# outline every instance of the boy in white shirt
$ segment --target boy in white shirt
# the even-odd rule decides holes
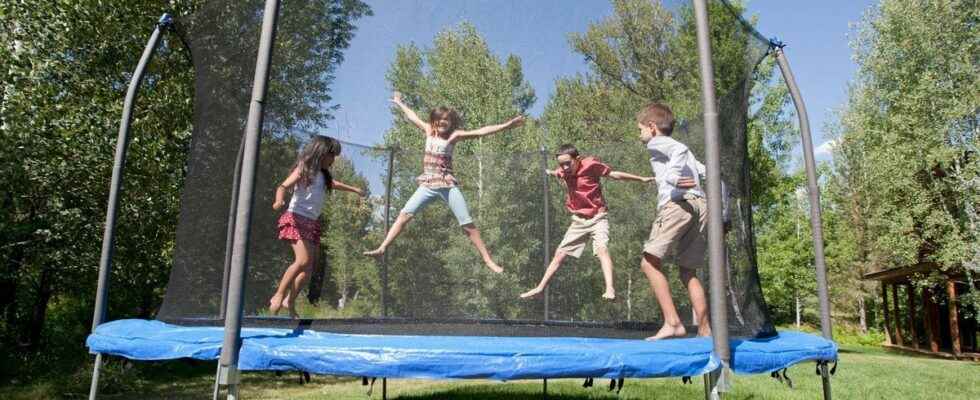
[[[663,259],[670,253],[674,253],[681,280],[687,287],[698,324],[698,337],[711,335],[704,288],[696,273],[696,269],[704,265],[707,242],[707,207],[704,193],[701,189],[700,176],[704,174],[704,165],[698,162],[687,146],[671,137],[675,122],[672,112],[668,106],[657,103],[646,105],[637,115],[637,122],[640,133],[640,140],[645,144],[651,155],[650,161],[658,187],[658,211],[649,238],[644,244],[641,268],[647,277],[663,314],[664,326],[655,334],[646,340],[656,340],[674,337],[682,337],[687,334],[672,299],[667,279],[662,270]]]

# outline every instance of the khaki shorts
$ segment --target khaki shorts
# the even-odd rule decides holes
[[[565,234],[563,239],[556,250],[576,258],[580,258],[587,242],[591,236],[592,242],[592,246],[594,255],[598,256],[598,251],[607,247],[609,239],[609,227],[607,213],[602,212],[590,219],[586,219],[573,215],[571,224]]]
[[[653,224],[649,238],[644,244],[643,252],[657,257],[662,260],[670,254],[674,254],[676,263],[680,267],[689,269],[698,268],[704,265],[706,257],[707,241],[707,209],[705,199],[693,196],[683,201],[671,201],[659,210],[658,215]]]

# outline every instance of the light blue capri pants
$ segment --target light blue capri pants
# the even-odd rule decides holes
[[[473,221],[470,215],[464,198],[461,191],[458,187],[434,188],[419,186],[412,196],[408,200],[401,212],[414,215],[423,210],[428,204],[437,199],[441,199],[448,203],[450,209],[455,216],[460,226],[471,224]]]

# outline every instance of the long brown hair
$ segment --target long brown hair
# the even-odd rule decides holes
[[[447,119],[450,123],[450,134],[460,127],[461,121],[457,111],[451,108],[442,106],[430,110],[429,119],[430,126],[432,126],[436,120]],[[433,126],[431,134],[437,135],[436,131]]]
[[[311,185],[318,171],[323,173],[327,190],[332,190],[332,175],[328,168],[321,169],[320,160],[326,155],[331,154],[337,157],[341,152],[341,143],[332,137],[326,136],[316,135],[303,147],[298,156],[294,168],[300,168],[300,174],[299,183],[305,187]]]

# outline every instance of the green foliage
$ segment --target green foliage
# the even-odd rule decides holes
[[[852,267],[865,272],[926,263],[935,265],[944,271],[965,270],[968,283],[975,278],[979,258],[977,205],[980,201],[980,165],[976,159],[980,104],[980,68],[977,63],[980,10],[973,1],[952,1],[942,2],[885,0],[867,14],[853,44],[859,67],[858,76],[840,118],[833,179],[835,195],[847,221],[837,235],[856,244],[849,259]],[[980,305],[980,297],[974,291],[964,302]]]
[[[63,317],[58,308],[49,309],[49,302],[59,304],[70,299],[81,306],[72,311],[90,315],[105,212],[105,203],[124,91],[134,68],[157,18],[165,11],[188,12],[192,3],[174,1],[166,11],[156,2],[117,2],[111,6],[88,4],[6,2],[0,7],[3,29],[4,54],[1,69],[4,74],[0,134],[0,173],[6,185],[0,229],[4,244],[0,250],[5,267],[1,276],[4,318],[1,331],[5,343],[19,342],[35,348],[48,340],[57,340],[66,329],[74,341],[87,330],[85,318],[68,318],[73,325],[44,329],[47,310],[57,320]],[[167,278],[177,210],[177,194],[183,177],[184,153],[190,134],[191,67],[180,42],[167,39],[149,69],[134,117],[119,218],[112,283],[116,290],[110,301],[114,314],[149,316],[158,303]]]
[[[487,277],[488,271],[444,204],[435,203],[415,219],[389,254],[388,263],[393,316],[482,316],[513,319],[519,286],[511,275]],[[459,112],[466,130],[497,124],[527,110],[535,100],[534,91],[523,77],[520,59],[510,54],[504,62],[493,54],[485,41],[471,24],[464,23],[438,34],[431,48],[421,49],[414,45],[401,45],[387,74],[390,87],[404,94],[405,102],[427,121],[429,109],[447,105]],[[537,166],[538,158],[525,160],[511,153],[537,149],[540,131],[534,121],[527,121],[525,127],[457,144],[454,158],[455,170],[471,212],[485,242],[504,267],[513,270],[542,259],[534,240],[516,239],[538,222],[541,210],[526,206],[540,200],[540,176],[535,168],[528,171],[526,161]],[[399,149],[395,159],[392,195],[393,215],[405,203],[417,186],[414,179],[420,172],[424,133],[394,110],[395,124],[386,135],[386,143]]]
[[[768,301],[769,309],[775,320],[785,322],[794,321],[796,301],[804,302],[804,310],[809,312],[809,316],[813,316],[817,310],[815,306],[816,284],[813,266],[813,249],[810,232],[809,216],[806,193],[803,189],[805,177],[801,170],[772,191],[781,195],[769,211],[767,223],[760,226],[758,232],[760,276],[764,283],[763,290]],[[806,318],[812,322],[816,319]]]
[[[179,32],[165,32],[139,92],[133,118],[126,169],[119,204],[108,318],[152,316],[159,307],[173,260],[180,192],[184,183],[191,132],[195,71],[183,39],[203,50],[195,54],[203,62],[212,55],[200,40],[208,38],[181,36],[185,29],[208,19],[195,11],[216,12],[196,1],[4,2],[0,4],[0,176],[7,187],[0,197],[0,343],[5,349],[16,349],[9,356],[24,368],[4,372],[28,375],[38,371],[69,369],[84,353],[79,346],[90,328],[100,246],[122,101],[134,69],[156,22],[164,12],[177,16]],[[291,2],[291,7],[305,7],[298,20],[284,18],[280,24],[297,25],[306,22],[304,34],[283,36],[276,56],[278,73],[302,78],[293,85],[273,85],[278,93],[303,92],[305,96],[288,99],[273,96],[272,103],[291,112],[273,113],[267,121],[276,127],[292,127],[297,120],[322,121],[331,116],[327,105],[333,71],[354,31],[353,21],[371,12],[362,1]],[[229,80],[220,83],[250,82],[255,51],[241,51],[243,59],[227,60],[220,71],[208,71]],[[234,26],[215,25],[211,28],[227,34],[231,28],[243,49],[254,48],[259,34],[255,23]],[[243,7],[225,7],[217,12],[231,12],[232,9],[260,17],[257,0]],[[236,131],[241,129],[237,119],[230,121]],[[221,19],[227,25],[243,19]]]

